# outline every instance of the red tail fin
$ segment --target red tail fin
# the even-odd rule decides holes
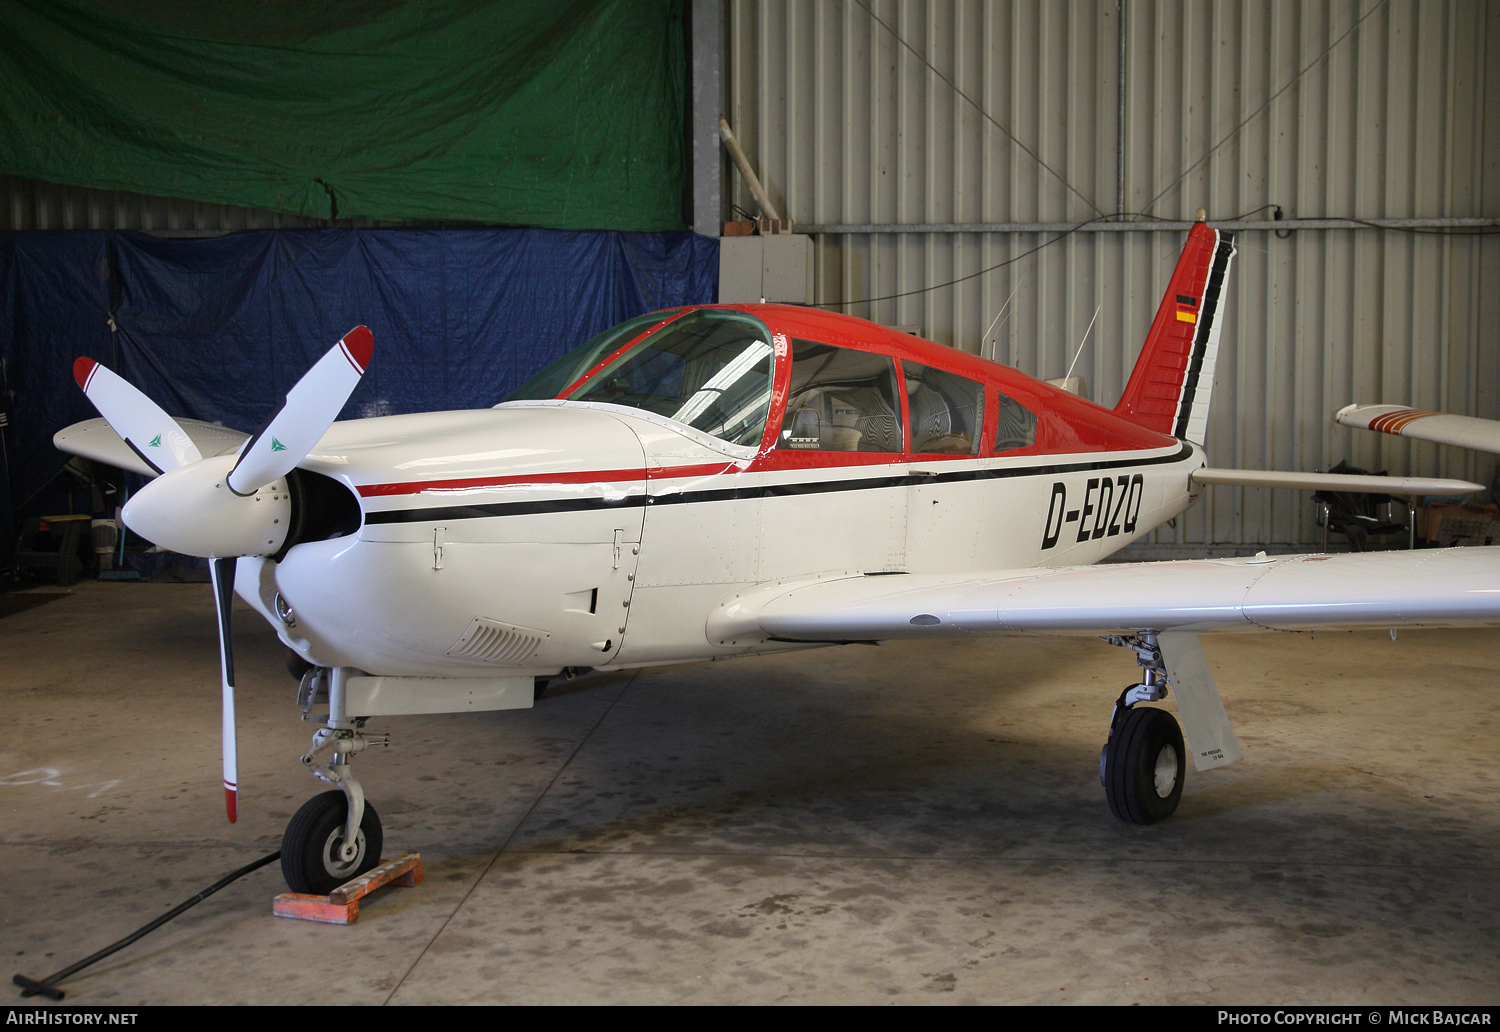
[[[1194,224],[1137,362],[1115,413],[1147,428],[1199,444],[1204,443],[1219,339],[1224,296],[1230,264],[1235,252],[1232,237],[1201,223]]]

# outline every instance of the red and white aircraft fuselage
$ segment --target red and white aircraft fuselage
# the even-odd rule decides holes
[[[240,590],[309,662],[389,674],[458,677],[496,673],[497,661],[481,651],[492,641],[516,642],[499,666],[519,674],[552,675],[564,667],[616,667],[718,657],[786,645],[712,641],[706,630],[711,615],[735,592],[763,584],[836,574],[945,574],[1094,563],[1186,509],[1200,490],[1189,474],[1205,465],[1201,448],[1127,423],[1112,413],[1021,374],[974,360],[956,364],[975,377],[999,379],[1009,396],[1040,414],[1034,446],[967,456],[777,450],[773,440],[751,448],[734,446],[660,416],[605,403],[520,401],[481,411],[407,415],[335,424],[301,467],[338,479],[359,495],[363,526],[349,536],[300,544],[278,561],[242,558]],[[898,360],[952,361],[958,354],[866,324],[864,345]],[[773,339],[815,331],[818,314],[794,309],[760,309]],[[295,614],[295,627],[276,617],[277,593]],[[782,414],[773,404],[766,434],[773,438]]]

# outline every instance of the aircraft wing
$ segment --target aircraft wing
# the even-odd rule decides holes
[[[94,418],[70,425],[54,434],[54,444],[59,450],[150,477],[156,476],[157,472],[149,467],[102,418]],[[249,434],[207,422],[177,418],[177,423],[204,457],[235,451],[249,438]]]
[[[719,645],[768,639],[837,642],[1023,632],[1096,634],[1140,631],[1287,630],[1500,625],[1500,551],[1499,547],[1328,555],[1303,555],[1024,569],[976,574],[922,575],[850,575],[757,586],[727,599],[708,622],[709,639]]]
[[[1362,405],[1354,404],[1337,411],[1336,421],[1342,425],[1500,454],[1500,421],[1418,410],[1399,405]]]

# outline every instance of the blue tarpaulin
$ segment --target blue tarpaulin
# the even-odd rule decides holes
[[[549,361],[613,324],[654,309],[716,300],[718,242],[686,232],[646,233],[525,229],[327,230],[251,232],[203,240],[171,240],[118,232],[0,233],[0,350],[10,425],[5,429],[14,501],[19,505],[67,460],[50,445],[56,429],[97,415],[72,380],[71,363],[82,354],[99,360],[142,389],[169,413],[254,432],[307,368],[353,325],[367,324],[375,337],[375,359],[341,418],[492,406]]]

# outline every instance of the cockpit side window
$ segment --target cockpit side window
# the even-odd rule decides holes
[[[1035,414],[1002,392],[997,392],[997,424],[994,451],[998,453],[1005,450],[1031,446],[1036,443],[1037,419]]]
[[[903,440],[894,361],[890,357],[803,340],[793,340],[788,404],[776,447],[784,449],[860,452],[901,452]]]
[[[943,370],[903,361],[902,366],[908,398],[908,408],[912,431],[912,452],[920,454],[974,455],[979,453],[984,422],[984,388],[982,383]]]
[[[769,331],[758,319],[739,312],[712,309],[689,312],[637,343],[569,395],[569,399],[624,405],[665,416],[733,444],[758,446],[765,428],[773,384],[773,350]]]

